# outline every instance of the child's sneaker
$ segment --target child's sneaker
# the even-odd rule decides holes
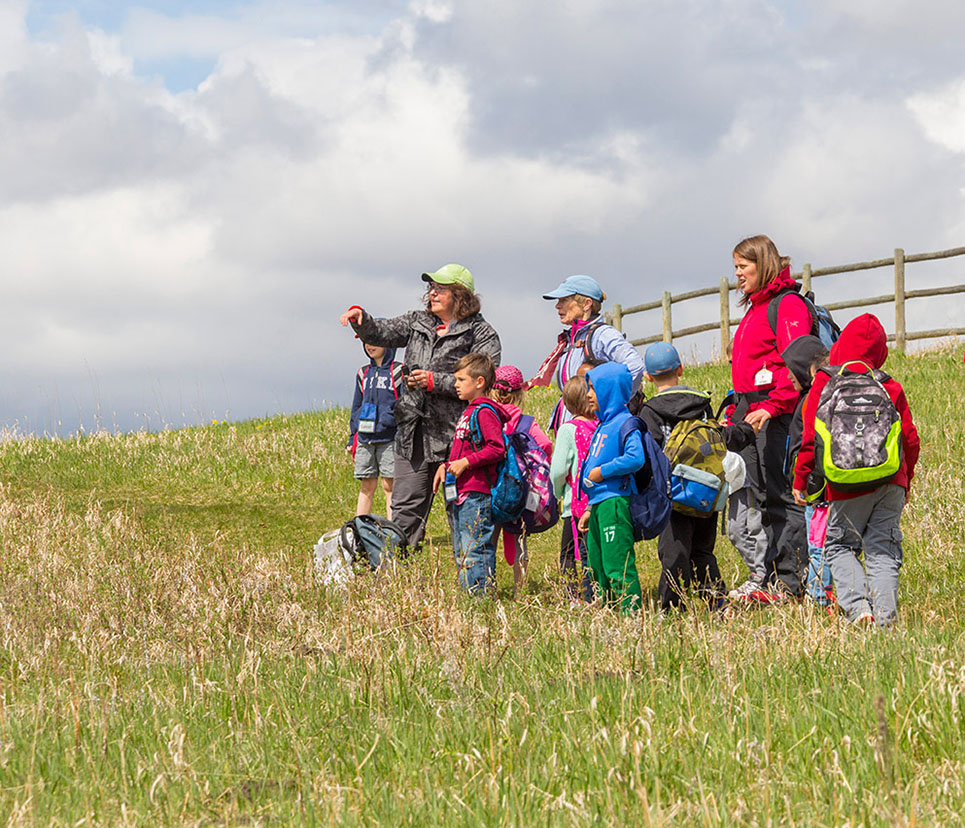
[[[728,594],[731,599],[750,599],[752,594],[761,590],[763,586],[761,582],[749,577],[746,581],[730,591]]]

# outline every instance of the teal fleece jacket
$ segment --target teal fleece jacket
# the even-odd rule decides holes
[[[639,431],[633,431],[627,440],[625,449],[620,446],[619,435],[621,424],[631,416],[626,404],[631,397],[633,380],[629,369],[621,363],[610,363],[599,365],[586,374],[588,385],[592,387],[597,397],[599,425],[596,430],[581,475],[581,483],[590,505],[615,497],[629,497],[636,489],[631,475],[644,466],[646,459]],[[604,480],[600,483],[593,483],[588,476],[590,471],[599,466]]]

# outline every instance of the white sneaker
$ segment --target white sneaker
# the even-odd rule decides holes
[[[750,578],[739,586],[729,591],[728,596],[732,599],[750,599],[753,593],[763,590],[762,582]]]

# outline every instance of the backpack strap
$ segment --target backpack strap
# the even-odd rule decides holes
[[[736,405],[737,401],[737,396],[735,391],[731,390],[723,399],[715,412],[714,419],[719,422],[722,414],[727,407],[732,404]]]
[[[768,319],[769,325],[773,333],[777,336],[777,330],[779,311],[779,307],[782,299],[789,294],[795,294],[803,301],[808,310],[811,320],[811,327],[810,334],[816,335],[818,328],[818,319],[816,310],[812,301],[809,300],[807,296],[800,293],[799,287],[795,285],[794,287],[788,287],[778,292],[768,303]]]
[[[470,415],[470,419],[469,423],[470,429],[470,434],[472,441],[475,446],[479,446],[483,444],[483,439],[480,427],[478,421],[478,414],[481,409],[485,408],[491,411],[501,423],[501,418],[493,405],[486,403],[481,403],[475,407]]]
[[[396,400],[398,400],[399,396],[398,388],[401,386],[404,377],[403,364],[393,361],[390,364],[390,373],[393,393]]]
[[[592,341],[593,335],[601,326],[605,324],[602,317],[582,330],[583,336],[582,345],[584,356],[584,362],[594,364],[599,362],[592,349]]]

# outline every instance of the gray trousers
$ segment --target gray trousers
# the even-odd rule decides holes
[[[767,536],[762,524],[762,514],[757,504],[757,499],[753,491],[748,485],[730,495],[728,502],[727,531],[730,541],[738,551],[749,569],[749,578],[764,583],[766,572],[765,564],[768,544]]]
[[[894,484],[888,484],[853,499],[831,501],[829,511],[825,553],[834,581],[839,606],[852,622],[862,614],[871,613],[879,626],[890,626],[897,618],[898,573],[902,564],[902,533],[899,525],[906,494],[905,489]],[[859,558],[863,551],[864,567]]]
[[[434,476],[441,462],[434,462],[425,459],[422,429],[417,427],[411,457],[403,457],[396,445],[395,462],[395,476],[393,485],[392,502],[393,519],[406,534],[411,552],[423,541],[426,525],[433,501],[432,485]]]

